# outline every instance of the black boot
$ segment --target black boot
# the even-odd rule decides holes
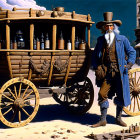
[[[121,125],[119,126],[127,127],[127,124],[126,123],[122,121],[121,117],[122,115],[123,107],[117,106],[116,109],[116,124]]]
[[[96,127],[102,126],[106,126],[107,122],[106,120],[107,112],[107,108],[103,108],[99,109],[101,110],[101,117],[99,122],[91,126],[91,127],[95,128]]]

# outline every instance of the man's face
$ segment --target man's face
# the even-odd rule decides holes
[[[104,25],[104,27],[105,31],[110,31],[108,32],[113,31],[114,27],[114,25],[112,24],[108,24]]]

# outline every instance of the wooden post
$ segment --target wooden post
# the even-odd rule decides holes
[[[72,13],[72,17],[74,20],[75,16],[75,11],[73,11]]]
[[[30,50],[33,50],[33,45],[34,31],[34,24],[32,22],[30,25]],[[28,75],[28,80],[31,80],[32,73],[32,69],[30,67]],[[31,53],[30,52],[30,54],[31,54]]]
[[[90,49],[90,25],[88,25],[88,46]]]
[[[6,49],[10,49],[10,28],[9,24],[6,24]],[[8,67],[10,75],[10,78],[13,78],[12,71],[11,62],[9,54],[9,52],[7,52],[7,55]]]
[[[10,28],[9,24],[6,24],[6,49],[10,49]]]
[[[73,25],[72,28],[72,33],[71,37],[72,43],[72,50],[75,50],[75,25]]]
[[[56,24],[53,25],[52,36],[52,50],[55,50],[56,48],[56,36],[57,28]]]
[[[30,50],[33,50],[33,44],[34,32],[34,24],[30,24]]]
[[[52,30],[52,50],[56,50],[56,36],[57,30],[57,26],[58,25],[54,24]],[[51,81],[53,69],[54,57],[55,53],[52,53],[51,62],[50,70],[48,80],[48,84],[49,86]]]

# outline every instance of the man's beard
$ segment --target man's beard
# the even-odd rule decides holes
[[[108,45],[111,46],[113,42],[115,35],[113,31],[112,30],[108,30],[105,35],[105,38]]]

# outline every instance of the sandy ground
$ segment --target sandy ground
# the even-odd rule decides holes
[[[108,124],[104,127],[95,128],[91,128],[90,125],[97,122],[99,120],[100,116],[100,111],[97,101],[98,88],[95,86],[94,79],[94,74],[95,73],[90,70],[88,75],[92,80],[94,87],[95,96],[93,105],[90,109],[85,115],[81,116],[77,116],[70,114],[67,110],[57,103],[56,103],[52,97],[40,99],[40,107],[38,112],[34,120],[26,126],[18,128],[5,128],[1,123],[0,126],[0,140],[30,140],[28,139],[35,140],[48,140],[55,139],[51,137],[55,137],[57,140],[61,139],[78,140],[85,140],[89,138],[84,137],[92,133],[96,134],[100,134],[117,131],[119,130],[128,129],[128,127],[124,128],[119,126],[115,124],[115,121],[116,107],[110,99],[110,108],[108,109],[108,113],[107,120]],[[140,116],[131,117],[123,113],[123,117],[122,118],[127,124],[129,126],[132,124],[140,123]],[[140,137],[138,137],[137,140],[139,139],[140,140]]]

